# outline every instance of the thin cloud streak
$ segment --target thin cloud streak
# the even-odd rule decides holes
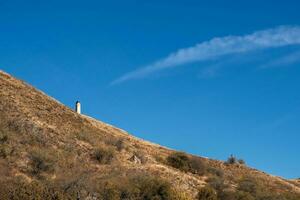
[[[174,53],[172,53],[168,56],[151,64],[133,71],[125,74],[119,78],[111,82],[111,86],[112,85],[118,84],[129,80],[143,78],[152,73],[166,69],[171,68],[190,63],[212,59],[225,55],[236,54],[262,49],[286,46],[296,44],[300,44],[300,26],[281,26],[276,28],[259,31],[257,31],[251,34],[242,36],[230,36],[215,38],[198,44],[192,47],[181,49]]]
[[[292,64],[300,62],[300,51],[298,51],[290,54],[286,55],[274,60],[269,62],[266,64],[261,66],[260,68],[263,69],[269,68],[282,67]]]

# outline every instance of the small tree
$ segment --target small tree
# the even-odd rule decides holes
[[[227,160],[225,163],[226,164],[228,164],[232,165],[237,163],[237,158],[235,156],[231,155]]]

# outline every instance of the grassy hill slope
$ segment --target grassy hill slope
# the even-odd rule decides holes
[[[84,115],[80,115],[59,102],[27,84],[5,73],[0,71],[0,199],[113,199],[179,199],[177,200],[200,199],[204,196],[226,200],[243,199],[300,199],[300,191],[299,182],[287,180],[269,175],[235,162],[231,164],[174,151],[170,149],[138,139],[122,130]]]

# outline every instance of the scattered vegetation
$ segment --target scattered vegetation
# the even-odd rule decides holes
[[[3,77],[0,73],[0,102],[0,168],[0,200],[66,200],[79,199],[94,200],[98,199],[105,200],[192,200],[196,199],[231,200],[299,200],[299,194],[296,194],[297,181],[282,180],[239,165],[245,165],[244,161],[233,156],[229,157],[227,161],[228,166],[224,166],[221,162],[197,157],[183,153],[171,151],[163,147],[144,142],[128,135],[117,129],[84,116],[77,115],[71,110],[48,97],[31,87],[11,77]],[[207,185],[195,195],[195,189],[202,184],[202,181],[206,181]],[[143,165],[138,164],[134,165],[129,158],[133,156],[139,162],[146,163]],[[185,176],[182,172],[190,173]]]
[[[112,178],[108,180],[95,180],[96,189],[95,187],[92,192],[88,186],[92,184],[85,181],[85,188],[75,183],[66,188],[57,187],[56,185],[42,184],[38,181],[34,181],[29,183],[22,179],[8,180],[0,180],[0,190],[1,200],[55,200],[88,199],[115,200],[191,200],[191,198],[184,193],[173,188],[170,183],[163,179],[148,176],[144,174],[140,174],[137,176],[132,176],[116,179]]]
[[[225,164],[230,165],[238,164],[243,165],[247,164],[246,163],[243,159],[237,159],[234,155],[230,155],[230,156],[225,163]]]
[[[7,180],[3,181],[3,179],[0,183],[0,195],[2,200],[66,200],[70,200],[71,199],[68,194],[64,193],[64,191],[58,188],[50,187],[37,181],[34,181],[29,183],[21,179],[16,179],[14,180]]]

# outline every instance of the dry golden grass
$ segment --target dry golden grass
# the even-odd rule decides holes
[[[208,170],[205,174],[195,174],[176,169],[168,165],[167,157],[175,152],[173,150],[139,139],[122,130],[87,116],[80,115],[49,96],[21,81],[5,73],[0,71],[0,140],[3,135],[7,137],[7,141],[0,143],[0,178],[22,177],[29,182],[36,180],[49,183],[71,184],[72,180],[77,183],[84,182],[88,184],[96,180],[128,176],[128,174],[145,174],[162,178],[170,182],[176,190],[183,191],[189,196],[195,197],[199,188],[205,186],[209,177],[221,176],[230,187],[234,190],[240,180],[246,176],[254,179],[270,190],[278,193],[291,192],[300,193],[299,181],[290,181],[269,175],[242,165],[226,165],[222,162],[205,158],[200,158]],[[107,162],[100,162],[95,159],[95,150],[100,147],[109,148],[111,159]],[[132,156],[136,156],[144,162],[136,163],[131,161]],[[5,155],[1,156],[1,149]]]

